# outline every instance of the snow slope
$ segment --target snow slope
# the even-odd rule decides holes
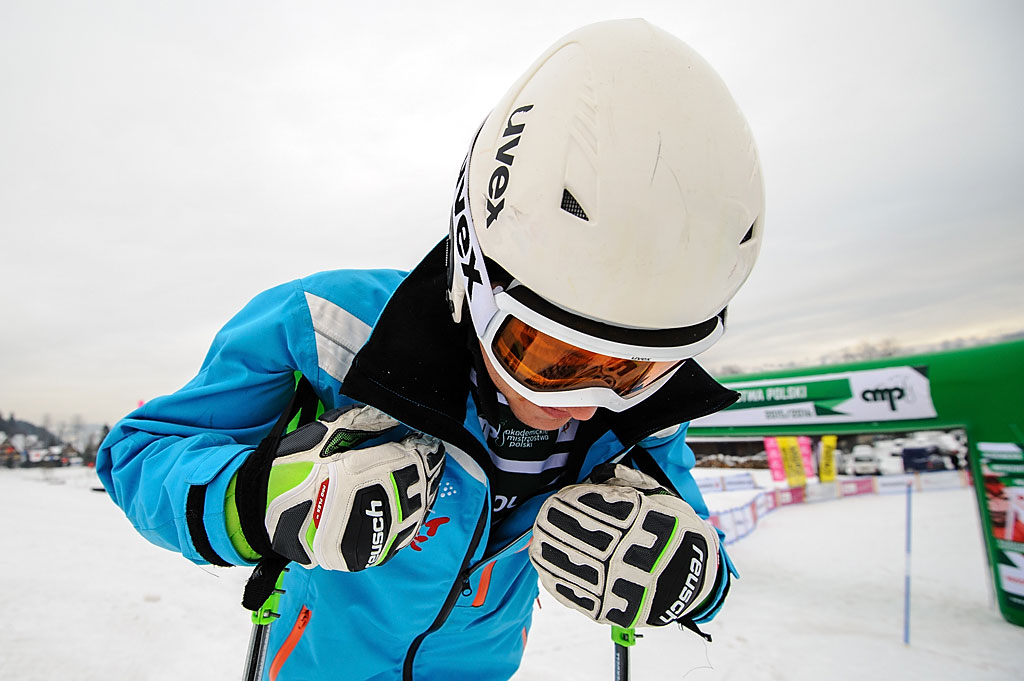
[[[705,629],[715,637],[713,645],[678,629],[647,630],[632,652],[632,678],[751,681],[886,680],[987,681],[1024,679],[1024,629],[1003,622],[992,604],[975,503],[968,488],[917,494],[914,498],[911,646],[902,645],[904,497],[869,495],[818,504],[784,507],[767,516],[752,534],[729,547],[741,573],[723,613]],[[141,539],[106,495],[90,491],[98,482],[90,469],[0,470],[0,578],[5,589],[0,637],[0,679],[26,681],[62,679],[155,681],[239,678],[249,631],[248,615],[238,605],[246,571],[198,567]],[[613,653],[607,630],[542,596],[524,662],[515,681],[568,681],[613,678]]]

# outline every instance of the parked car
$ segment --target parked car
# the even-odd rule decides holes
[[[902,457],[902,450],[905,444],[905,439],[901,437],[877,439],[873,444],[879,460],[879,475],[900,474],[904,472]]]
[[[943,453],[938,445],[919,445],[915,444],[904,447],[902,454],[904,471],[908,472],[915,471],[935,471],[952,469],[954,466],[949,457]]]
[[[884,459],[888,456],[895,457],[900,457],[905,441],[903,438],[894,438],[892,439],[880,439],[875,441],[873,445],[880,458]]]
[[[965,436],[958,437],[959,431],[946,432],[940,431],[920,431],[912,434],[911,439],[907,441],[906,446],[918,446],[933,445],[939,448],[942,453],[954,457],[967,455],[967,449]]]
[[[842,470],[847,475],[874,475],[879,473],[879,460],[877,452],[871,445],[862,444],[854,446],[850,454],[844,458]]]

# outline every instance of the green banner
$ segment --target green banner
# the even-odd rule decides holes
[[[740,409],[775,406],[812,401],[816,407],[829,409],[853,397],[849,379],[837,379],[839,380],[803,381],[779,385],[735,389],[740,393],[740,400],[729,408]]]
[[[887,368],[845,372],[828,375],[741,381],[722,381],[725,386],[739,392],[740,399],[727,409],[695,421],[694,427],[743,427],[763,425],[805,425],[870,421],[895,421],[936,417],[936,412],[932,402],[930,384],[925,367],[896,366]]]
[[[1024,449],[1019,443],[997,442],[978,442],[977,446],[978,458],[983,478],[985,506],[983,516],[988,533],[994,538],[996,547],[996,568],[998,575],[998,585],[1009,603],[1024,608]]]

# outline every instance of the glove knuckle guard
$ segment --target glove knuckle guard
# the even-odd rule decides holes
[[[619,475],[602,484],[583,484],[564,488],[546,501],[539,512],[529,553],[546,590],[564,605],[580,611],[596,621],[625,627],[665,625],[679,619],[708,596],[718,570],[718,534],[680,498],[664,493],[645,494],[639,489],[619,483],[630,482],[642,483],[647,490],[655,489],[639,478]]]

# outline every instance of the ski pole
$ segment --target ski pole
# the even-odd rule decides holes
[[[633,628],[625,628],[614,625],[611,626],[611,636],[615,646],[615,681],[629,681],[629,650],[635,643],[637,636]]]
[[[913,483],[908,480],[906,486],[906,537],[905,560],[904,591],[904,626],[903,641],[905,645],[909,645],[910,641],[910,618],[911,564],[911,537],[912,523],[911,519],[912,507],[912,489]]]
[[[256,621],[257,614],[253,614],[254,621],[251,632],[245,666],[243,673],[243,681],[260,681],[265,663],[269,623],[261,623]]]
[[[252,628],[242,681],[258,681],[262,679],[266,658],[270,625],[281,616],[277,610],[281,595],[285,593],[282,587],[284,573],[289,570],[286,566],[281,572],[271,593],[259,609],[252,613]]]

